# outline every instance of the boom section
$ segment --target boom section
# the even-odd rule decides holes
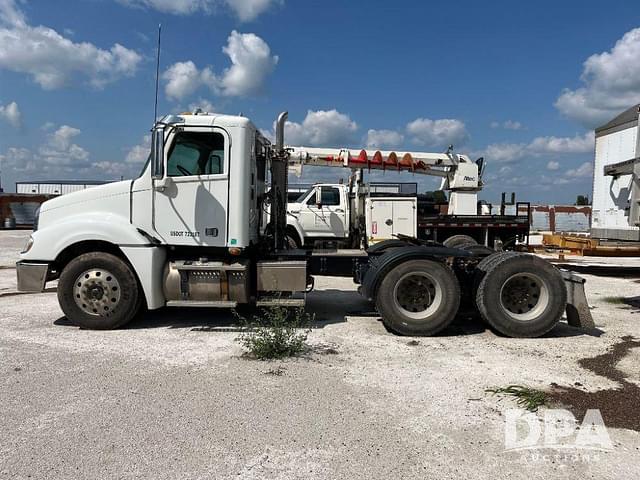
[[[366,168],[372,170],[391,170],[404,171],[435,176],[445,177],[461,163],[472,163],[468,156],[448,152],[444,153],[383,151],[379,150],[371,151],[343,148],[326,148],[304,147],[286,147],[289,154],[289,163],[292,165],[329,166],[356,169]]]

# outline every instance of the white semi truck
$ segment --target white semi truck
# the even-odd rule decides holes
[[[451,323],[462,305],[476,309],[489,324],[505,335],[524,337],[540,336],[554,327],[566,309],[570,324],[590,326],[582,280],[533,255],[511,252],[489,254],[434,245],[414,239],[382,241],[366,250],[307,251],[288,247],[286,233],[288,164],[307,155],[314,156],[313,149],[289,149],[284,146],[285,112],[278,117],[275,146],[270,143],[246,117],[196,113],[164,116],[152,128],[152,153],[141,175],[136,179],[112,183],[52,199],[43,203],[33,232],[17,264],[18,288],[22,291],[43,291],[47,282],[59,278],[57,293],[62,312],[73,322],[85,328],[104,329],[121,327],[135,317],[140,308],[185,307],[232,308],[243,304],[268,305],[302,305],[316,275],[347,276],[360,285],[360,292],[374,303],[387,327],[398,334],[433,335]],[[451,154],[404,154],[375,152],[371,155],[360,152],[356,157],[361,162],[389,164],[404,170],[436,168],[451,161]],[[342,150],[329,159],[324,151],[318,161],[352,161],[349,153]],[[268,206],[271,212],[268,225],[263,219]]]

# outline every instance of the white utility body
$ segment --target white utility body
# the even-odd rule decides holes
[[[404,235],[415,238],[417,237],[417,199],[414,197],[368,197],[365,201],[367,245],[372,245],[378,242],[390,239],[396,238],[400,235]]]

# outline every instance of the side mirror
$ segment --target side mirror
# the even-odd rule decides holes
[[[315,203],[317,208],[322,208],[322,197],[321,188],[317,188],[315,192]]]
[[[152,179],[157,180],[162,179],[164,175],[164,127],[158,127],[153,130],[152,135],[151,167],[151,171]]]

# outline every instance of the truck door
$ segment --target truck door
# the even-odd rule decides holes
[[[165,174],[168,179],[167,186],[161,191],[155,190],[154,195],[153,214],[155,230],[167,244],[175,245],[210,246],[226,246],[227,226],[228,181],[230,146],[228,134],[223,129],[208,127],[190,127],[178,129],[173,132],[167,142],[165,150]]]
[[[306,200],[304,205],[300,212],[300,222],[305,232],[305,236],[318,237],[345,238],[348,234],[347,221],[347,211],[346,200],[340,188],[329,186],[318,186],[321,190],[321,204],[318,206],[316,202],[316,190],[314,190]]]

